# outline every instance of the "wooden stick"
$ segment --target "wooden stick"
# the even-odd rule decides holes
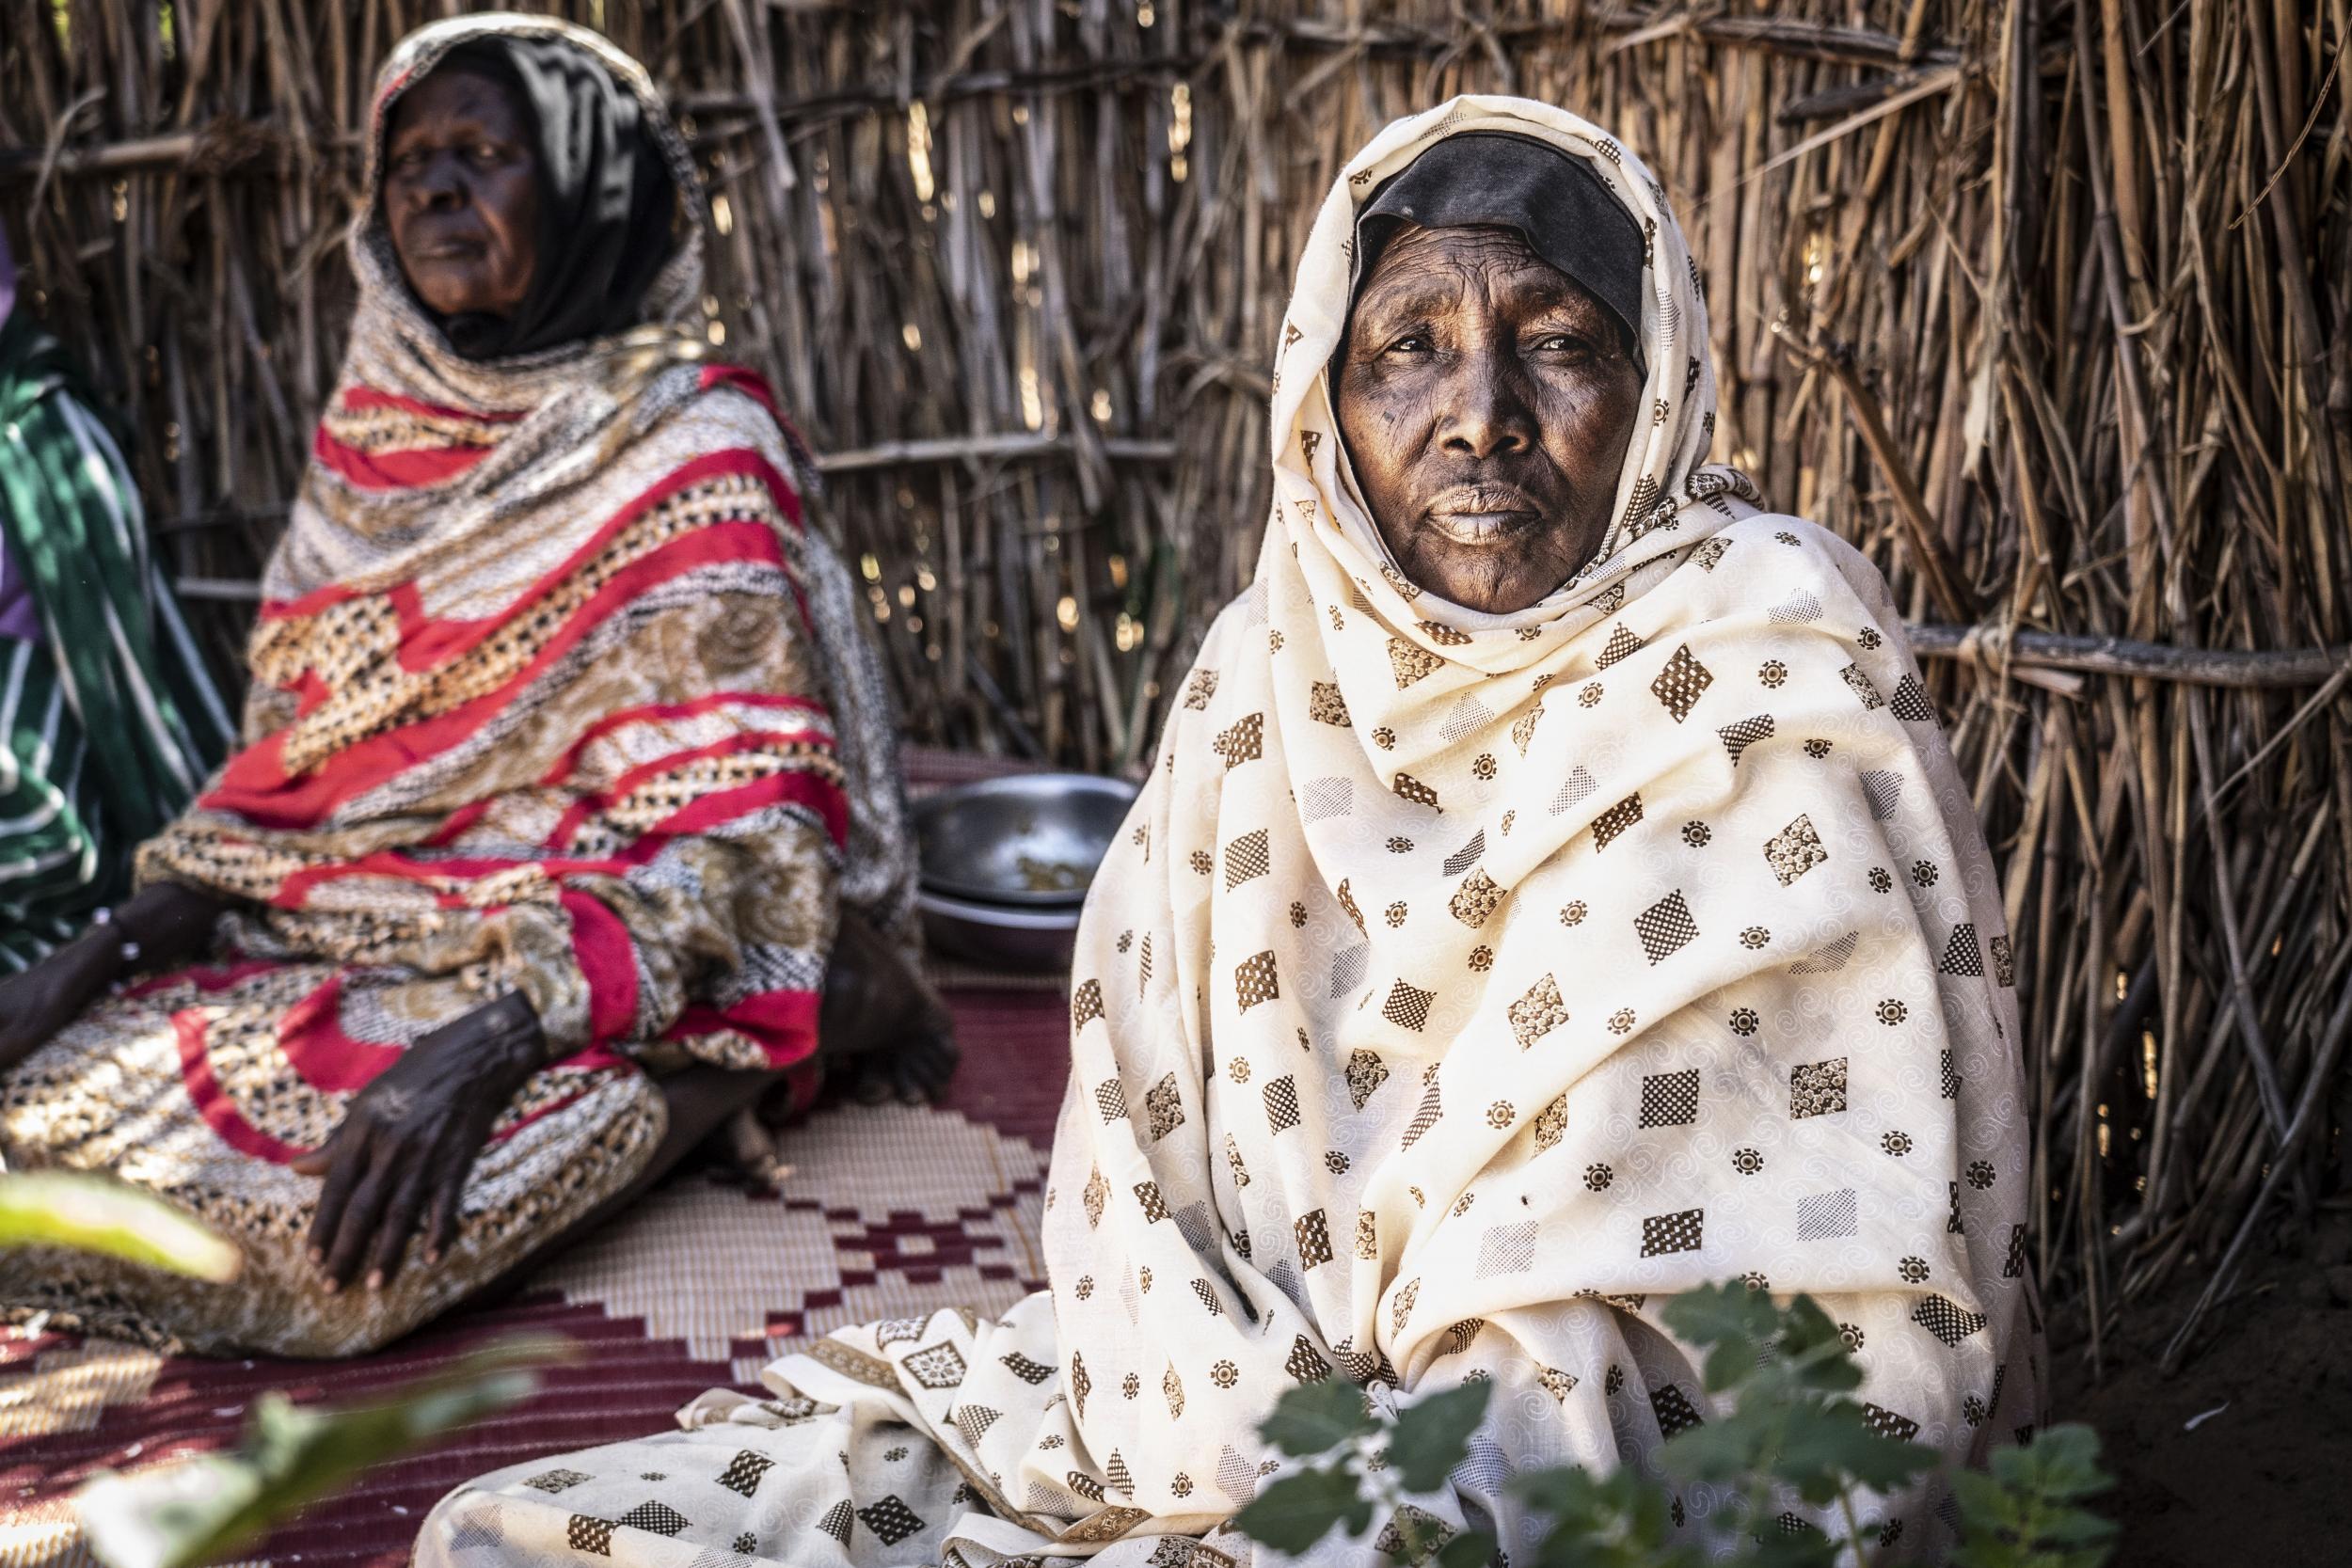
[[[1926,584],[1947,618],[1972,623],[1979,615],[1975,597],[1940,535],[1909,465],[1890,436],[1877,401],[1862,383],[1848,356],[1808,348],[1797,342],[1775,321],[1772,332],[1793,357],[1828,372],[1838,384],[1855,425],[1894,494],[1908,546]]]
[[[252,119],[224,113],[201,127],[151,135],[75,145],[59,144],[53,154],[44,148],[24,147],[0,149],[0,182],[65,178],[110,177],[135,171],[164,169],[197,175],[215,175],[267,164],[285,151],[285,135],[274,118]]]
[[[2352,665],[2352,643],[2322,648],[2270,650],[2189,648],[2109,636],[2073,635],[1989,626],[1968,626],[1931,623],[1906,625],[1906,633],[1915,657],[1955,659],[1990,670],[2009,664],[2250,690],[2312,687],[2331,681]]]
[[[961,437],[943,437],[882,443],[850,451],[815,454],[818,470],[829,476],[877,469],[946,463],[1027,461],[1070,457],[1077,449],[1071,436],[1013,433],[992,433]],[[1107,438],[1099,443],[1103,455],[1118,462],[1163,465],[1177,460],[1178,444],[1165,439]]]

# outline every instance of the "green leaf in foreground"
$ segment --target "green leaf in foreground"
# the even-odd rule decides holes
[[[1896,1491],[1938,1462],[1936,1451],[1918,1444],[1892,1439],[1872,1428],[1865,1411],[1851,1401],[1838,1400],[1821,1408],[1803,1409],[1792,1416],[1772,1469],[1778,1477],[1798,1487],[1807,1501],[1824,1505],[1834,1500],[1842,1489],[1859,1487],[1883,1493]]]
[[[1838,1543],[1810,1524],[1791,1529],[1775,1522],[1749,1540],[1747,1556],[1735,1560],[1743,1568],[1836,1568],[1841,1554]]]
[[[1673,1296],[1661,1309],[1665,1326],[1693,1346],[1711,1347],[1703,1372],[1706,1389],[1712,1394],[1736,1386],[1753,1373],[1760,1354],[1773,1343],[1781,1326],[1781,1315],[1767,1293],[1749,1289],[1742,1281],[1734,1280],[1716,1285],[1702,1285]]]
[[[1361,1391],[1351,1383],[1334,1378],[1295,1386],[1280,1398],[1274,1411],[1258,1428],[1261,1437],[1286,1455],[1311,1458],[1376,1428]]]
[[[71,1172],[0,1173],[0,1248],[27,1245],[55,1245],[122,1259],[214,1282],[233,1279],[241,1260],[234,1247],[194,1219],[149,1193],[100,1177]]]
[[[539,1385],[537,1369],[576,1356],[573,1342],[549,1335],[502,1339],[376,1402],[340,1409],[303,1409],[275,1393],[258,1402],[239,1449],[131,1476],[103,1474],[81,1489],[75,1499],[91,1550],[112,1568],[186,1568],[230,1556],[304,1506],[338,1489],[361,1470],[434,1440],[530,1396]]]
[[[1810,1295],[1801,1294],[1793,1298],[1785,1310],[1776,1344],[1795,1386],[1817,1392],[1842,1393],[1860,1387],[1863,1378],[1860,1366],[1845,1344],[1839,1327]]]
[[[1676,1435],[1661,1453],[1668,1471],[1686,1480],[1743,1486],[1750,1477],[1760,1473],[1794,1489],[1806,1501],[1821,1506],[1836,1500],[1842,1488],[1856,1486],[1883,1492],[1897,1489],[1937,1462],[1933,1449],[1884,1437],[1871,1428],[1862,1408],[1850,1401],[1792,1401],[1772,1409],[1743,1408]]]
[[[2100,1465],[2097,1435],[2088,1427],[2071,1423],[2046,1429],[2024,1448],[1997,1450],[1991,1456],[1989,1473],[1965,1472],[1953,1478],[1962,1513],[1962,1544],[1950,1560],[1959,1568],[2093,1568],[2108,1560],[2117,1526],[2078,1505],[2113,1485]]]
[[[1511,1484],[1536,1511],[1551,1516],[1552,1526],[1534,1558],[1540,1565],[1573,1564],[1578,1568],[1697,1568],[1705,1560],[1705,1552],[1677,1538],[1665,1494],[1629,1467],[1599,1478],[1579,1467],[1565,1466],[1525,1473]]]
[[[1235,1515],[1235,1526],[1249,1537],[1281,1552],[1298,1556],[1315,1544],[1333,1524],[1344,1522],[1351,1536],[1359,1534],[1371,1524],[1372,1503],[1358,1496],[1355,1477],[1336,1468],[1307,1468],[1273,1481]]]
[[[1496,1542],[1490,1533],[1480,1530],[1458,1534],[1445,1544],[1433,1559],[1438,1568],[1485,1568],[1493,1560],[1496,1550]]]
[[[1479,1379],[1430,1396],[1399,1412],[1387,1455],[1408,1494],[1435,1491],[1466,1455],[1468,1440],[1483,1418],[1493,1390],[1489,1383]]]
[[[1742,1568],[1826,1568],[1851,1558],[1877,1564],[1888,1555],[1845,1538],[1867,1494],[1895,1494],[1941,1463],[1936,1449],[1883,1433],[1853,1394],[1863,1376],[1836,1322],[1806,1295],[1776,1307],[1767,1293],[1737,1281],[1690,1291],[1665,1304],[1664,1323],[1698,1354],[1708,1408],[1706,1418],[1665,1442],[1660,1456],[1671,1477],[1720,1489],[1693,1508],[1629,1465],[1598,1477],[1574,1465],[1521,1473],[1510,1486],[1549,1526],[1523,1568],[1698,1568],[1729,1561]],[[1272,1485],[1234,1521],[1243,1533],[1295,1556],[1314,1545],[1336,1522],[1360,1535],[1375,1505],[1359,1493],[1437,1492],[1462,1460],[1491,1399],[1492,1385],[1478,1379],[1367,1420],[1353,1390],[1301,1390],[1284,1400],[1281,1433],[1291,1452],[1324,1451],[1360,1436],[1370,1448],[1385,1436],[1389,1472],[1358,1478],[1340,1466],[1300,1472]],[[2052,1427],[2022,1449],[1994,1451],[1987,1473],[1956,1474],[1962,1544],[1951,1559],[1954,1568],[2103,1568],[2112,1552],[2115,1527],[2081,1505],[2112,1483],[2100,1467],[2097,1438],[2087,1427]],[[1482,1531],[1451,1536],[1423,1510],[1405,1503],[1379,1540],[1397,1561],[1431,1568],[1480,1568],[1494,1546]],[[1817,1509],[1827,1528],[1783,1511],[1799,1498]]]

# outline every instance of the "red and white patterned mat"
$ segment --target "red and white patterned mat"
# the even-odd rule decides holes
[[[421,1514],[453,1484],[492,1467],[668,1428],[677,1408],[708,1386],[748,1387],[783,1338],[959,1304],[990,1314],[1043,1284],[1039,1235],[1046,1159],[1067,1068],[1067,1015],[1059,983],[1024,984],[946,969],[940,974],[965,1054],[946,1103],[935,1109],[843,1107],[821,1112],[786,1135],[779,1153],[794,1169],[776,1188],[758,1188],[708,1166],[675,1175],[620,1220],[543,1266],[521,1292],[500,1304],[463,1310],[378,1354],[339,1363],[168,1358],[119,1343],[0,1328],[0,1568],[77,1568],[89,1561],[69,1507],[72,1492],[100,1468],[136,1469],[233,1444],[253,1399],[275,1388],[298,1401],[353,1402],[418,1375],[495,1336],[519,1329],[557,1330],[583,1343],[584,1357],[552,1373],[539,1397],[431,1450],[381,1467],[271,1537],[253,1560],[316,1568],[402,1562]]]

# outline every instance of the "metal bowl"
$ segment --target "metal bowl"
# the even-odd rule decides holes
[[[1067,969],[1071,959],[1082,908],[1074,903],[1058,909],[1019,909],[950,897],[926,888],[918,891],[917,903],[930,948],[987,966],[1036,973]]]
[[[914,802],[913,812],[923,890],[950,901],[1029,912],[1066,911],[1073,924],[1087,888],[1137,793],[1136,784],[1086,774],[1048,773],[1006,776],[941,790]]]

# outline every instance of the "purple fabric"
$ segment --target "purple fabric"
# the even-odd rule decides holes
[[[0,224],[0,322],[5,322],[12,309],[16,288],[16,271],[9,246],[5,224]]]
[[[39,616],[24,575],[17,566],[5,540],[0,540],[0,641],[33,641],[41,635]]]

